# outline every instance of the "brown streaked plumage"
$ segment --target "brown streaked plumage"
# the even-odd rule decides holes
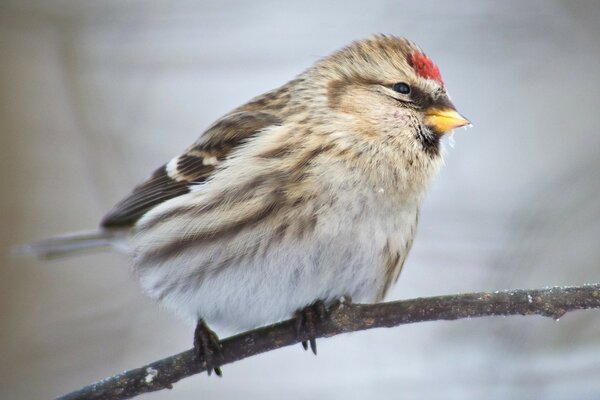
[[[234,148],[254,134],[264,128],[282,122],[275,115],[264,112],[246,112],[233,112],[214,124],[189,148],[184,153],[158,169],[154,173],[148,180],[136,187],[132,193],[116,205],[102,220],[101,227],[111,228],[132,226],[146,212],[162,202],[189,192],[191,186],[205,181],[214,170],[216,165],[226,157],[230,152]]]
[[[104,237],[110,239],[115,231],[130,230],[129,244],[137,273],[146,292],[169,308],[198,322],[196,343],[208,343],[214,336],[203,321],[230,327],[237,330],[280,320],[320,299],[329,304],[345,294],[365,302],[380,301],[398,277],[414,239],[420,203],[428,183],[441,164],[440,138],[444,132],[468,123],[451,104],[438,68],[414,43],[394,36],[379,35],[353,43],[320,61],[285,85],[255,98],[220,118],[184,153],[163,166],[122,201],[103,220]],[[214,349],[199,349],[212,367],[219,363],[209,358]],[[38,246],[40,254],[52,254],[52,245]]]

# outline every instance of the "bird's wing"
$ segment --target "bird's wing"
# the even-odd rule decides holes
[[[211,176],[216,166],[228,156],[233,149],[258,132],[270,126],[280,124],[281,120],[275,115],[271,113],[258,111],[243,111],[227,115],[216,122],[189,148],[182,154],[156,170],[149,179],[136,187],[131,194],[118,203],[102,220],[101,226],[107,228],[122,228],[132,226],[144,214],[157,205],[167,200],[180,196],[189,192],[192,186],[203,182]]]

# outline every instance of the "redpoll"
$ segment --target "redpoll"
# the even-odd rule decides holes
[[[441,134],[469,123],[451,104],[437,66],[414,44],[402,38],[380,35],[353,43],[323,59],[285,85],[251,100],[217,120],[192,146],[160,168],[113,209],[102,221],[101,231],[90,235],[62,237],[33,245],[31,250],[45,256],[100,246],[127,245],[133,257],[135,271],[145,291],[169,309],[198,321],[195,344],[209,369],[218,368],[218,340],[204,322],[242,330],[286,318],[301,310],[297,317],[305,325],[331,303],[345,295],[361,302],[379,302],[399,275],[414,238],[418,219],[419,207],[427,185],[441,164]],[[309,329],[302,335],[311,339],[314,351],[314,339]]]

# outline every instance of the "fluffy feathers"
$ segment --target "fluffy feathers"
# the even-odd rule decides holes
[[[410,41],[392,36],[378,35],[352,44],[323,59],[284,86],[257,97],[220,118],[189,149],[160,168],[113,209],[101,223],[106,233],[120,228],[131,233],[130,243],[136,272],[146,292],[167,307],[192,320],[202,319],[235,329],[247,328],[288,317],[296,310],[321,299],[330,302],[347,294],[359,301],[380,301],[397,278],[415,237],[419,206],[426,188],[441,163],[439,120],[444,117],[444,127],[464,124],[449,101],[438,68]],[[411,93],[399,93],[393,89],[398,81],[408,85]],[[448,118],[455,118],[458,122],[448,124]]]

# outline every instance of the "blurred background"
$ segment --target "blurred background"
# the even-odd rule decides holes
[[[110,207],[153,170],[190,144],[213,120],[250,98],[285,82],[320,58],[351,41],[379,32],[405,36],[419,43],[439,66],[457,107],[473,121],[474,129],[456,131],[456,148],[448,148],[445,165],[426,198],[416,241],[399,282],[388,299],[491,290],[600,282],[600,137],[598,131],[600,95],[600,3],[596,1],[303,1],[299,2],[149,1],[1,0],[0,7],[0,399],[40,399],[54,397],[104,377],[190,348],[193,328],[157,307],[140,292],[125,255],[98,254],[44,263],[30,258],[11,258],[7,254],[11,246],[60,233],[94,227]],[[344,335],[320,341],[318,358],[303,352],[299,345],[224,366],[224,379],[195,376],[176,384],[173,390],[143,396],[148,399],[218,398],[223,399],[353,399],[395,397],[423,399],[600,399],[600,311],[569,313],[558,322],[540,317],[517,317],[428,323]]]

